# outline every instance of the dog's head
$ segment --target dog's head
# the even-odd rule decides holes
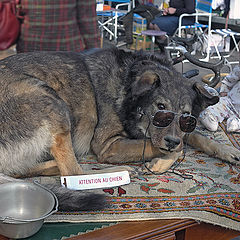
[[[125,128],[133,138],[150,138],[153,145],[161,150],[165,154],[176,151],[181,151],[183,148],[183,138],[186,133],[194,130],[197,119],[201,111],[210,105],[216,104],[219,99],[208,92],[202,83],[184,78],[181,74],[174,70],[171,65],[161,59],[154,57],[150,57],[147,59],[141,59],[135,62],[132,66],[129,73],[129,79],[131,79],[131,85],[128,92],[128,97],[124,105],[125,111]]]

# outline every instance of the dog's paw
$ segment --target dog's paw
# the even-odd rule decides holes
[[[215,157],[218,158],[223,159],[221,160],[225,161],[229,162],[233,164],[240,165],[240,151],[236,148],[232,146],[226,145],[221,145],[221,147],[217,149],[217,151],[215,153]]]
[[[147,167],[143,170],[147,173],[150,169],[150,172],[157,173],[162,173],[168,170],[173,164],[176,160],[177,159],[170,159],[155,158],[150,161],[152,162],[148,162],[144,165]]]
[[[174,163],[174,162],[178,160],[181,155],[182,157],[183,152],[182,151],[180,152],[174,152],[164,156],[160,158],[155,158],[145,164],[146,168],[145,166],[144,172],[149,173],[149,172],[156,173],[162,173],[168,170]]]

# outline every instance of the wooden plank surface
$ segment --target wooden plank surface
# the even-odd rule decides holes
[[[122,222],[113,226],[108,227],[91,232],[70,238],[68,239],[75,240],[97,240],[95,239],[102,240],[119,240],[140,239],[138,240],[145,239],[156,239],[175,240],[175,232],[194,226],[199,224],[196,221],[188,219],[175,219],[171,220],[162,220],[144,221]]]

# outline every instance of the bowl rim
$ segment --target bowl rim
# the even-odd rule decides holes
[[[55,194],[50,190],[39,183],[39,182],[35,180],[32,182],[26,182],[22,181],[16,182],[10,182],[2,184],[1,185],[1,186],[6,185],[10,185],[14,184],[14,185],[18,184],[33,185],[39,187],[48,192],[53,196],[55,204],[54,203],[53,209],[49,212],[38,218],[28,219],[20,219],[13,217],[5,216],[1,217],[0,215],[0,222],[4,223],[19,224],[33,222],[42,220],[46,218],[54,213],[58,211],[58,200]]]

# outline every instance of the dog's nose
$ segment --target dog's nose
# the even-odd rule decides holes
[[[167,135],[169,136],[166,136],[164,137],[165,143],[167,147],[167,148],[171,150],[171,149],[175,149],[180,143],[180,139],[179,138],[175,138],[171,136]]]

